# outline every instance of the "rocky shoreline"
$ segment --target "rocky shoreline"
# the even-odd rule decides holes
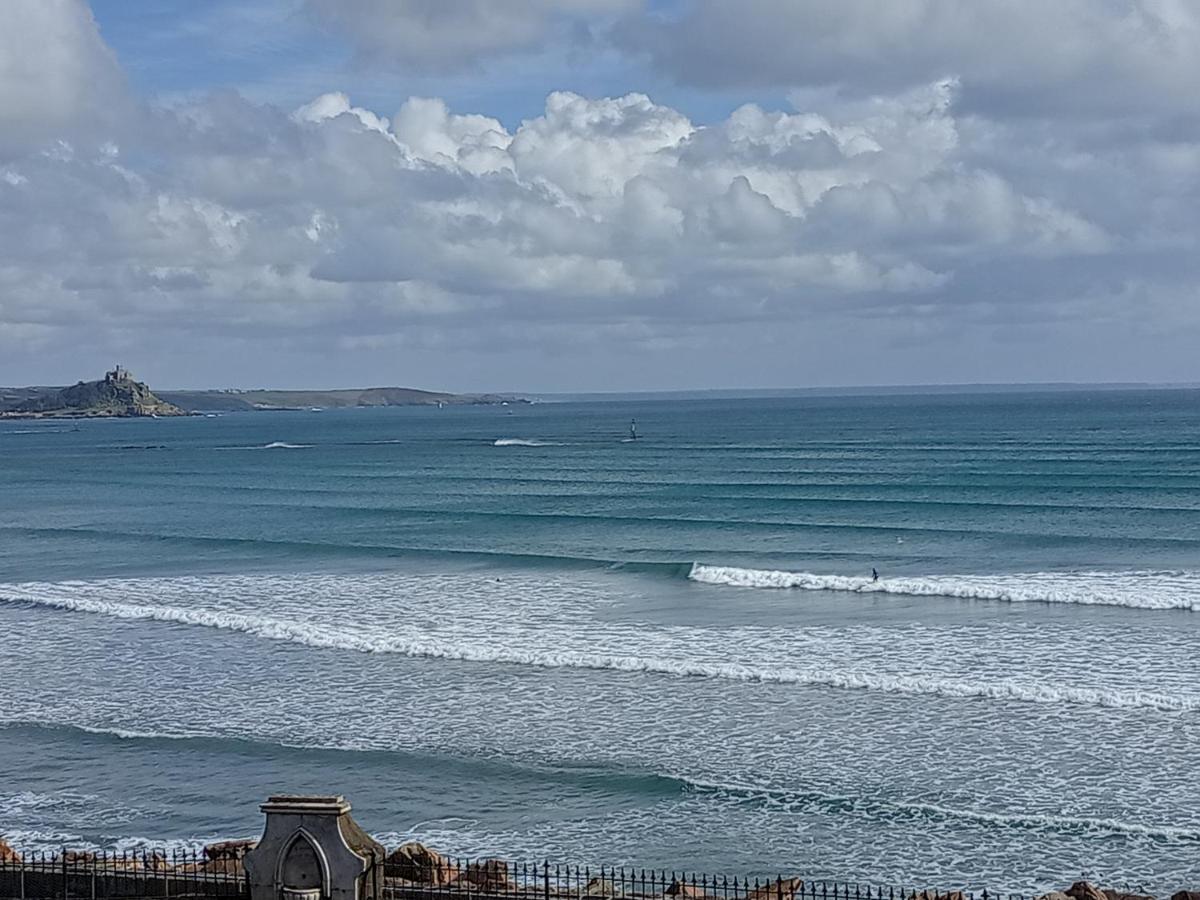
[[[623,898],[669,898],[673,900],[800,900],[829,897],[828,886],[795,877],[756,881],[677,876],[655,873],[636,875],[603,870],[593,876],[585,869],[569,869],[565,884],[559,870],[538,865],[518,867],[496,857],[461,863],[418,842],[409,842],[388,853],[383,863],[383,881],[392,897],[444,897],[448,900],[468,894],[474,897],[558,898],[580,900],[619,900]],[[205,845],[202,855],[179,862],[158,851],[118,855],[66,850],[53,858],[55,866],[69,867],[73,873],[103,866],[104,870],[167,878],[195,876],[239,880],[246,876],[241,859],[258,844],[256,840],[229,840]],[[1108,888],[1080,880],[1066,888],[1038,895],[1035,900],[1159,900],[1153,896]],[[959,890],[899,892],[907,900],[969,900],[971,893]],[[0,838],[0,868],[36,865]],[[1200,891],[1178,890],[1168,900],[1200,900]],[[866,897],[883,896],[884,892],[866,889]]]

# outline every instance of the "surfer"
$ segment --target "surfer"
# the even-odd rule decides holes
[[[877,582],[879,577],[877,571],[873,566],[872,571],[872,582]]]
[[[630,429],[630,440],[636,440],[637,438],[636,420],[631,418]]]

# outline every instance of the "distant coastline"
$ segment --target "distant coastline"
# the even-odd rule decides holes
[[[0,418],[19,419],[53,418],[57,419],[155,417],[250,411],[318,410],[359,407],[493,405],[528,403],[527,399],[514,395],[490,394],[459,394],[393,387],[315,391],[250,389],[174,391],[152,392],[144,383],[135,381],[127,371],[118,366],[99,380],[66,387],[38,386],[19,388],[0,388]]]
[[[312,390],[267,390],[263,389],[229,390],[161,391],[160,396],[172,403],[196,413],[266,410],[297,410],[405,406],[496,405],[508,403],[528,403],[527,399],[513,395],[489,394],[458,394],[397,387],[375,387],[359,389]]]
[[[683,390],[547,392],[512,393],[508,392],[456,393],[397,387],[304,390],[246,389],[161,390],[155,393],[135,382],[163,408],[152,410],[143,405],[139,411],[110,399],[98,404],[92,394],[84,401],[64,401],[56,407],[53,399],[75,389],[99,387],[104,381],[81,382],[70,388],[55,386],[0,387],[0,418],[88,418],[167,415],[194,415],[254,411],[294,411],[386,407],[490,405],[579,402],[614,402],[760,399],[816,397],[911,396],[1129,392],[1136,391],[1200,390],[1200,383],[1074,382],[866,385],[782,388],[726,388]]]

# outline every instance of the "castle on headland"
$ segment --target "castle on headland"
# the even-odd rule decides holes
[[[188,415],[185,410],[156,396],[145,384],[134,380],[130,372],[118,364],[99,380],[87,382],[81,381],[67,388],[40,393],[9,409],[0,412],[5,417],[15,416],[87,418],[96,417],[155,417]]]

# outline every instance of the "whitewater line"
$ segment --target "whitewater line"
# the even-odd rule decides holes
[[[394,654],[408,657],[523,666],[547,669],[569,668],[867,691],[907,695],[931,695],[957,699],[981,699],[1052,704],[1064,703],[1111,708],[1140,708],[1174,712],[1200,711],[1200,696],[1181,696],[1145,691],[1072,687],[1012,681],[955,680],[921,675],[900,675],[820,669],[762,668],[737,664],[573,651],[528,651],[475,644],[448,644],[435,639],[418,639],[333,629],[327,624],[297,622],[206,609],[143,605],[53,596],[23,591],[19,585],[6,586],[0,600],[134,620],[149,620],[226,630],[323,649]]]
[[[713,585],[774,589],[791,589],[923,597],[940,597],[1018,603],[1053,603],[1116,606],[1138,609],[1200,611],[1200,577],[1178,573],[1025,573],[1017,575],[976,576],[935,576],[911,578],[882,578],[877,581],[861,577],[697,564],[693,565],[688,577],[693,581]]]

